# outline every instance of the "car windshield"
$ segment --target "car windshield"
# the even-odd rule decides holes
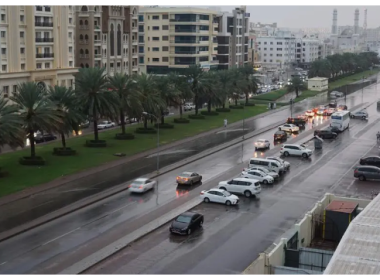
[[[227,191],[223,191],[222,193],[227,197],[232,196],[230,195],[232,194]]]
[[[278,131],[274,133],[276,134],[274,135],[279,135],[283,134],[282,131]]]
[[[190,223],[191,219],[191,216],[185,216],[181,215],[177,217],[176,221],[182,223]]]
[[[191,177],[191,174],[193,173],[188,172],[184,172],[179,176],[184,177]]]

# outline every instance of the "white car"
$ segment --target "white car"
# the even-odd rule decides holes
[[[249,168],[244,168],[243,171],[260,171],[274,178],[275,180],[279,178],[279,174],[277,172],[271,171],[269,169],[262,167],[253,167]]]
[[[208,203],[209,202],[213,202],[225,204],[228,206],[233,205],[235,205],[239,203],[239,198],[235,195],[232,194],[225,190],[218,189],[214,189],[214,188],[207,191],[203,190],[200,195],[204,202]]]
[[[289,162],[284,160],[279,157],[268,157],[265,159],[273,160],[278,162],[283,166],[285,170],[289,170],[290,168],[290,164]]]
[[[356,118],[367,119],[368,117],[368,113],[365,111],[356,111],[358,112],[351,113],[350,116],[352,118]]]
[[[184,106],[184,111],[190,111],[194,109],[195,109],[195,105],[191,103],[186,103]]]
[[[315,113],[311,110],[307,110],[305,113],[306,116],[310,117],[314,117]]]
[[[234,179],[227,181],[223,181],[219,182],[218,187],[219,189],[226,190],[233,193],[243,194],[244,196],[249,197],[253,196],[254,197],[258,197],[261,192],[261,188],[260,183],[258,180],[243,178],[234,178]]]
[[[97,127],[100,131],[100,129],[104,129],[108,128],[115,127],[115,123],[110,121],[105,121],[101,122],[101,123],[97,125]]]
[[[299,127],[293,124],[285,124],[280,126],[279,125],[279,130],[290,132],[292,133],[293,132],[299,132]]]
[[[329,94],[333,97],[343,97],[344,95],[344,93],[336,91],[334,91]]]
[[[137,178],[139,179],[135,179],[129,186],[129,188],[130,192],[135,193],[143,193],[154,188],[156,185],[157,184],[156,181],[148,179],[149,178]]]
[[[305,158],[307,158],[311,156],[312,155],[312,151],[310,149],[304,148],[306,147],[302,145],[290,144],[285,144],[281,147],[280,151],[281,155],[286,156],[301,156]]]
[[[248,171],[244,171],[241,173],[241,177],[249,179],[253,179],[257,180],[261,183],[266,184],[271,184],[274,182],[274,178],[271,176],[270,176],[263,172],[256,170],[252,170]]]
[[[269,140],[263,139],[257,139],[259,140],[255,141],[255,150],[262,149],[268,149],[270,148],[270,144]]]

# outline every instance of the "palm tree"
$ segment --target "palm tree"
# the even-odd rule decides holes
[[[2,146],[7,145],[14,149],[18,147],[23,147],[25,139],[25,132],[22,127],[23,123],[22,119],[18,113],[16,105],[9,105],[9,99],[3,98],[5,97],[0,96],[0,153]]]
[[[171,72],[168,76],[169,82],[173,89],[173,101],[175,105],[179,107],[180,118],[182,118],[183,114],[183,107],[185,100],[187,100],[193,97],[190,87],[190,85],[185,76],[180,76],[175,72]]]
[[[227,100],[233,93],[234,92],[233,87],[233,73],[229,70],[221,70],[217,72],[217,78],[219,82],[220,86],[219,92],[218,96],[220,100],[220,105],[221,103],[223,109],[225,106]]]
[[[60,113],[61,117],[61,122],[59,126],[57,131],[61,137],[62,147],[66,150],[66,140],[65,135],[67,135],[73,130],[77,131],[80,123],[84,121],[85,117],[81,110],[76,98],[75,93],[72,89],[57,85],[53,87],[49,87],[48,95],[50,99],[56,106],[56,110]]]
[[[126,134],[126,130],[125,115],[127,115],[130,119],[132,116],[134,111],[142,111],[142,108],[140,100],[140,95],[136,92],[137,84],[133,77],[129,76],[123,73],[116,73],[114,76],[109,78],[109,87],[115,94],[118,98],[119,104],[119,119],[121,124],[122,134]]]
[[[253,77],[251,76],[254,74],[254,70],[252,65],[251,64],[247,64],[242,67],[238,68],[238,71],[241,75],[241,84],[240,86],[242,90],[245,95],[246,103],[247,105],[249,102],[249,94],[250,92],[254,93],[257,90],[258,86],[258,81]]]
[[[299,78],[297,77],[293,77],[291,80],[290,85],[287,85],[287,88],[289,92],[295,91],[296,97],[300,96],[298,94],[299,90],[303,90],[307,89],[307,87],[305,83]]]
[[[173,100],[175,99],[175,94],[173,85],[170,82],[169,78],[166,76],[159,76],[161,77],[156,76],[154,77],[157,88],[157,89],[162,100],[162,104],[159,107],[160,112],[161,124],[165,124],[165,110],[166,112],[168,106],[174,104]]]
[[[97,127],[100,116],[115,116],[119,109],[119,105],[118,100],[114,93],[114,92],[108,90],[108,79],[104,68],[80,68],[75,81],[75,89],[79,104],[81,104],[87,115],[90,116],[94,124],[94,138],[95,142],[99,141],[98,129]]]
[[[159,115],[161,106],[164,106],[164,103],[160,96],[154,77],[154,76],[143,73],[136,77],[137,85],[136,91],[141,97],[141,102],[143,110],[149,114],[153,115],[157,117]],[[144,128],[147,129],[147,122],[150,115],[144,115]]]
[[[199,98],[202,92],[204,92],[205,86],[206,88],[207,81],[205,78],[205,73],[202,68],[198,65],[191,65],[190,67],[185,70],[185,75],[190,84],[190,88],[192,92],[194,97],[195,111],[195,115],[199,114],[198,113]]]
[[[23,122],[23,126],[28,134],[31,150],[31,159],[36,158],[35,145],[35,132],[39,130],[48,131],[57,131],[62,124],[62,113],[58,111],[56,106],[49,98],[46,92],[42,90],[35,82],[31,82],[19,84],[17,91],[9,99],[14,103]]]
[[[210,114],[212,105],[219,105],[221,104],[221,100],[219,96],[220,90],[221,88],[217,74],[217,72],[211,71],[205,75],[205,77],[207,82],[204,87],[202,93],[203,97],[206,99],[207,105],[207,110]]]

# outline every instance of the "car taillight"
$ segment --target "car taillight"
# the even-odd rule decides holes
[[[203,191],[202,190],[200,194],[202,195],[206,192]]]
[[[143,185],[141,185],[140,184],[139,189],[143,189]]]
[[[178,176],[175,178],[178,180],[181,178]]]
[[[132,185],[129,185],[128,188],[131,188]]]
[[[359,171],[355,169],[354,172],[355,173],[357,173]]]

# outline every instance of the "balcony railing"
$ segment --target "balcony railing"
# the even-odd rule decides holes
[[[43,42],[44,38],[35,38],[35,42],[37,43],[44,42],[44,40]]]
[[[137,40],[133,40],[132,43],[132,44],[136,45],[138,42]]]
[[[46,42],[54,42],[54,38],[43,38],[43,41]]]
[[[170,43],[181,44],[199,44],[200,42],[201,41],[188,40],[185,40],[181,41],[170,41]]]
[[[199,54],[199,51],[171,51],[170,54],[186,54],[188,55]]]
[[[54,58],[54,53],[44,53],[44,58]]]
[[[94,43],[97,44],[101,44],[101,40],[94,40]]]
[[[192,19],[185,18],[183,19],[170,19],[170,22],[199,22],[199,20],[195,19],[196,20]]]
[[[44,27],[53,27],[53,22],[47,22],[35,21],[35,26]]]
[[[85,30],[89,29],[89,26],[87,25],[81,25],[80,24],[79,29],[84,29]]]
[[[89,58],[89,54],[80,54],[79,57],[82,58]]]
[[[94,54],[95,58],[101,58],[103,56],[100,54],[95,54],[95,56]]]
[[[79,43],[82,44],[88,44],[88,40],[80,40]]]
[[[209,62],[211,63],[209,64],[219,64],[219,60],[213,60]]]
[[[194,29],[170,29],[170,32],[181,33],[198,33],[201,31]]]

